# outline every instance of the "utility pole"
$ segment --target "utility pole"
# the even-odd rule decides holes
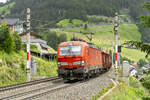
[[[118,81],[118,30],[119,22],[118,13],[116,11],[115,15],[114,24],[114,28],[115,42],[115,71],[116,77],[116,81]]]
[[[27,8],[27,24],[26,22],[27,30],[27,67],[26,71],[27,75],[27,82],[31,81],[30,67],[30,8]]]

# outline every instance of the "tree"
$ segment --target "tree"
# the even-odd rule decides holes
[[[147,53],[145,57],[147,58],[150,53],[150,44],[138,41],[128,41],[129,44],[133,46],[136,46],[136,49],[138,49],[142,51],[142,52],[146,52]]]
[[[14,48],[17,53],[19,50],[21,50],[21,44],[22,46],[21,41],[21,39],[16,31],[15,33],[14,31],[13,36],[14,41],[15,45],[15,48]]]
[[[46,39],[49,46],[50,46],[56,50],[57,50],[58,42],[59,40],[57,35],[56,32],[47,31],[47,35]]]
[[[137,62],[137,64],[139,67],[143,67],[145,65],[149,63],[145,61],[147,60],[141,59]]]
[[[60,34],[58,38],[59,38],[58,44],[62,42],[63,42],[67,41],[67,37],[66,34]]]
[[[150,28],[150,16],[142,16],[140,17],[141,21],[141,24],[149,28]],[[147,3],[144,3],[143,7],[147,9],[148,10],[150,10],[150,2],[145,2]]]
[[[5,25],[1,25],[0,32],[0,50],[1,50],[7,53],[10,53],[14,50],[15,46],[13,39],[13,38],[10,33],[9,28]]]
[[[150,44],[142,42],[136,41],[129,41],[128,43],[132,45],[132,46],[136,46],[136,48],[141,50],[142,52],[146,52],[147,53],[145,57],[147,58],[150,53]],[[150,16],[142,16],[140,17],[141,21],[141,24],[148,28],[150,28]],[[149,10],[150,10],[150,2],[146,2],[143,6],[145,8]]]
[[[86,30],[88,27],[86,23],[84,26],[84,30]]]

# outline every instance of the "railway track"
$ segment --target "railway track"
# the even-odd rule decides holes
[[[48,82],[48,81],[52,81],[60,79],[59,77],[49,77],[51,78],[46,78],[38,80],[36,80],[32,81],[19,84],[13,85],[2,87],[0,87],[0,92],[2,92],[6,91],[20,88],[29,86],[34,85],[41,83]]]
[[[44,92],[42,92],[38,94],[27,97],[21,100],[27,100],[38,99],[43,96],[46,95],[47,95],[54,92],[61,90],[66,88],[75,86],[79,84],[83,84],[84,83],[76,82],[77,83],[67,84],[63,84],[57,87],[51,89]]]
[[[96,76],[92,78],[89,80],[82,82],[84,81],[77,81],[65,82],[58,78],[58,80],[53,77],[52,80],[54,81],[50,81],[39,84],[34,85],[25,87],[26,88],[13,89],[13,91],[2,92],[2,94],[0,94],[0,100],[42,100],[59,100],[63,98],[64,98],[64,100],[67,98],[81,98],[85,98],[85,95],[89,95],[93,92],[91,92],[90,91],[96,91],[91,89],[94,89],[95,86],[101,88],[103,88],[109,84],[108,81],[108,72],[107,72],[99,76],[96,77]],[[104,82],[107,83],[105,86]],[[99,84],[100,85],[95,85],[96,84],[95,83]],[[87,92],[84,94],[85,91],[88,91],[88,92]],[[89,91],[91,93],[89,94],[88,94]],[[77,95],[79,97],[76,97]],[[96,80],[98,79],[99,81]],[[95,84],[93,85],[91,84]],[[90,88],[91,86],[92,88]],[[89,87],[90,89],[88,89]],[[96,87],[95,89],[97,89]],[[80,96],[81,93],[81,97]],[[94,81],[96,82],[93,82]],[[76,96],[75,95],[76,93]],[[73,96],[70,96],[71,95]]]
[[[47,85],[49,86],[40,87],[36,89],[26,91],[22,92],[20,92],[16,94],[11,95],[0,98],[0,100],[29,100],[38,98],[44,95],[48,95],[47,94],[55,92],[61,90],[59,89],[64,89],[68,87],[73,86],[76,84],[79,84],[77,83],[70,83],[72,84],[68,83],[64,83],[64,81],[60,81],[62,82],[55,82],[52,84]]]

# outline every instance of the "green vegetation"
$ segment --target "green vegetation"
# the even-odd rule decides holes
[[[21,18],[25,19],[25,17],[24,15],[28,7],[32,9],[32,18],[34,19],[38,19],[41,21],[37,21],[35,20],[32,22],[32,26],[37,27],[39,24],[44,25],[45,28],[52,27],[56,27],[56,23],[64,19],[71,19],[69,20],[78,19],[84,21],[88,21],[88,19],[91,22],[97,23],[97,21],[95,21],[95,18],[89,19],[88,18],[87,16],[91,16],[95,15],[97,16],[101,15],[102,16],[113,17],[116,11],[120,13],[120,14],[124,14],[125,10],[127,9],[129,17],[130,15],[132,19],[136,20],[138,16],[144,13],[144,14],[148,14],[141,8],[143,7],[140,7],[143,2],[148,0],[141,0],[143,1],[137,0],[118,0],[114,1],[110,0],[94,0],[96,1],[90,0],[67,0],[56,0],[58,1],[50,0],[43,0],[45,1],[37,0],[24,0],[26,1],[18,0],[11,0],[10,2],[2,6],[6,6],[14,2],[16,2],[15,3],[14,7],[11,8],[11,12],[8,16],[17,18]],[[104,20],[104,22],[109,22],[109,20]],[[120,11],[119,10],[119,9],[123,10],[122,12]],[[98,19],[96,18],[96,20],[100,20]]]
[[[0,67],[0,87],[3,86],[14,84],[21,83],[26,81],[26,55],[24,51],[22,50],[26,50],[26,46],[25,44],[21,45],[21,40],[17,33],[10,33],[9,28],[7,26],[3,25],[1,25],[0,32]],[[37,76],[56,76],[57,74],[57,65],[56,61],[51,61],[43,60],[39,58],[34,57],[36,62],[37,62]],[[31,50],[35,52],[39,52],[36,45],[31,45]]]
[[[72,26],[72,24],[71,24],[69,19],[66,19],[59,21],[57,24],[58,27],[62,28],[70,26]]]
[[[5,25],[1,25],[0,32],[0,37],[1,35],[0,40],[0,50],[5,52],[10,53],[14,50],[15,50],[16,45],[15,47],[15,40],[14,42],[13,37],[10,33],[9,28]],[[14,38],[15,38],[15,37],[14,36]]]
[[[103,26],[90,27],[86,30],[83,29],[85,28],[76,28],[66,29],[65,31],[71,32],[84,33],[94,33],[95,35],[100,37],[100,39],[104,40],[109,38],[109,39],[109,40],[113,40],[115,38],[110,38],[111,37],[113,36],[113,25],[104,25],[106,26],[101,25]],[[122,41],[123,40],[140,40],[141,36],[139,32],[138,33],[138,29],[136,25],[134,24],[122,24],[124,25],[120,25],[119,28],[119,35]]]
[[[86,37],[85,33],[94,33],[93,38],[93,40],[91,42],[95,44],[100,47],[101,47],[102,50],[106,50],[106,48],[112,49],[110,48],[112,48],[112,44],[111,44],[114,39],[113,26],[111,25],[104,25],[106,26],[102,26],[88,27],[85,31],[84,27],[82,28],[76,28],[66,29],[63,31],[58,31],[57,34],[60,34],[65,33],[67,36],[67,40],[70,40],[70,37],[71,39],[74,33],[77,38],[81,38],[89,42],[90,42]],[[141,36],[138,30],[138,27],[134,24],[122,24],[121,26],[120,24],[119,31],[119,35],[121,39],[121,43],[122,45],[125,41],[130,40],[136,40],[140,41]],[[144,53],[138,50],[125,48],[122,48],[122,52],[121,53],[122,57],[125,57],[129,59],[133,62],[136,62],[140,60],[138,59],[145,59],[145,57],[146,53]]]
[[[5,16],[10,14],[11,12],[11,8],[13,8],[15,4],[15,2],[12,2],[8,4],[1,7],[0,8],[0,15],[2,14],[6,15]]]
[[[68,39],[67,38],[66,34],[59,34],[59,35],[55,33],[57,32],[49,31],[44,31],[45,35],[44,33],[43,39],[47,41],[47,44],[55,50],[57,51],[57,49],[58,45],[62,42],[64,42]]]
[[[142,8],[141,5],[148,0],[115,0],[117,1],[109,0],[94,0],[96,1],[88,0],[81,0],[83,1],[77,0],[69,0],[71,1],[65,0],[56,0],[58,1],[50,0],[43,0],[45,1],[37,0],[24,0],[26,1],[18,0],[12,0],[7,3],[3,5],[1,5],[0,9],[0,13],[1,15],[4,11],[6,16],[7,14],[7,17],[20,18],[23,20],[27,17],[23,15],[26,13],[26,8],[28,8],[28,7],[32,9],[32,19],[33,17],[32,23],[32,27],[37,27],[39,28],[37,29],[33,29],[33,31],[38,32],[42,30],[41,27],[37,26],[42,26],[42,28],[57,27],[57,26],[61,27],[65,27],[69,26],[73,24],[73,26],[79,26],[84,22],[88,22],[93,24],[104,23],[112,23],[112,17],[113,17],[116,10],[119,14],[121,19],[122,19],[126,22],[132,22],[139,23],[139,19],[138,17],[142,15],[147,15],[150,13],[149,12]],[[141,40],[145,42],[150,42],[149,38],[150,38],[149,34],[150,30],[142,26],[138,25],[139,31],[140,31],[142,36],[140,40]],[[73,19],[76,19],[75,23],[74,23]],[[144,6],[147,7],[148,5]],[[20,6],[23,5],[25,6]],[[120,9],[122,10],[117,10]],[[101,15],[100,17],[98,16]]]
[[[145,66],[143,65],[149,64],[149,61],[143,60],[145,59],[140,59],[137,63],[137,64],[139,68]]]
[[[135,78],[134,77],[130,77],[130,86],[127,86],[127,85],[123,83],[119,83],[121,84],[117,86],[108,96],[103,99],[106,100],[149,100],[148,93],[142,86],[140,82]]]
[[[150,76],[146,76],[146,77],[143,78],[145,79],[142,79],[142,85],[147,89],[150,91]]]
[[[94,16],[91,15],[87,17],[89,19],[87,19],[90,24],[111,24],[113,19],[112,17],[100,16],[92,15]]]
[[[124,57],[128,57],[127,58],[134,62],[138,62],[140,58],[141,59],[145,59],[145,57],[146,53],[144,53],[138,50],[134,49],[132,49],[122,48],[122,53],[120,54]]]
[[[4,52],[0,52],[0,60],[2,60],[0,68],[0,87],[3,86],[5,86],[15,84],[21,83],[26,81],[26,55],[24,51],[21,51],[17,53],[13,52],[10,54],[8,54]],[[43,60],[40,58],[38,58],[34,57],[34,58],[37,63],[37,76],[57,76],[57,65],[56,61],[51,61]]]
[[[56,60],[52,61],[49,61],[43,60],[39,58],[35,58],[35,60],[37,63],[38,66],[37,69],[38,67],[37,72],[37,76],[57,76],[57,61]]]
[[[82,20],[75,19],[71,20],[69,19],[65,19],[60,21],[57,23],[58,28],[59,26],[61,28],[70,27],[68,26],[75,27],[73,26],[77,27],[85,25],[87,22],[83,22]]]
[[[31,44],[30,46],[30,50],[34,52],[40,53],[40,52],[37,47],[36,45]],[[23,44],[22,47],[23,50],[25,51],[27,47],[26,44]]]
[[[55,51],[52,47],[48,47],[48,52],[51,53],[57,53],[57,51]]]
[[[104,88],[101,92],[100,91],[98,95],[94,96],[91,100],[96,100],[103,95],[108,91],[110,90],[108,89],[110,89],[115,85],[112,84],[110,85],[106,88]]]

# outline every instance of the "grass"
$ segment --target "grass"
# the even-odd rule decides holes
[[[52,47],[48,47],[48,52],[51,53],[57,53]]]
[[[31,44],[30,46],[30,50],[34,52],[40,53],[40,52],[37,47],[36,45]],[[25,51],[27,47],[26,44],[23,44],[22,47]]]
[[[140,59],[145,59],[145,55],[147,54],[138,50],[132,49],[122,48],[122,53],[120,54],[124,57],[127,57],[128,58],[132,61],[136,62]]]
[[[2,66],[0,68],[0,87],[3,86],[5,86],[15,84],[21,83],[26,81],[26,53],[23,52],[25,51],[21,51],[17,53],[13,52],[10,54],[5,53],[0,51],[0,58],[2,61]],[[52,61],[42,60],[44,59],[34,57],[35,61],[36,63],[37,61],[37,76],[57,76],[57,65],[56,61]]]
[[[94,33],[96,37],[97,35],[100,40],[105,40],[109,39],[110,40],[114,40],[113,31],[113,25],[106,25],[104,26],[89,27],[87,28],[89,29],[85,30],[82,28],[77,28],[67,29],[64,31],[72,32],[76,32],[81,33],[79,32],[86,33]],[[122,40],[136,40],[140,41],[141,36],[136,25],[134,24],[122,24],[124,25],[120,25],[119,28],[119,32],[118,32],[121,39]]]
[[[60,21],[57,23],[57,25],[58,27],[63,28],[72,26],[72,27],[76,26],[77,27],[85,25],[87,22],[83,22],[82,20],[76,19],[71,20],[69,19],[64,19]]]
[[[121,84],[117,86],[108,96],[103,99],[106,100],[150,100],[146,98],[150,98],[148,96],[148,92],[146,91],[138,80],[133,77],[130,77],[130,86],[128,86],[124,83],[119,83]]]
[[[34,58],[37,63],[37,76],[57,76],[57,61],[56,60],[52,61],[43,60],[39,58],[35,58],[34,56]]]
[[[87,30],[84,30],[84,28],[77,28],[65,29],[61,31],[57,31],[57,34],[62,34],[62,33],[67,35],[67,40],[69,41],[73,36],[74,33],[77,38],[81,38],[89,42],[91,42],[95,44],[101,48],[102,50],[106,50],[108,48],[110,51],[112,48],[112,43],[115,44],[114,41],[113,26],[111,25],[106,25],[104,26],[100,26],[90,27],[89,26]],[[138,27],[134,24],[123,24],[119,26],[119,31],[120,41],[121,39],[120,43],[122,44],[126,41],[131,40],[135,40],[140,41],[141,35],[139,31],[138,32]],[[121,54],[124,57],[126,57],[131,60],[135,62],[136,62],[140,59],[145,59],[145,57],[146,53],[144,53],[138,50],[132,49],[123,48]],[[84,34],[85,33],[92,33],[90,32],[94,33],[93,40],[91,41],[88,40]]]
[[[101,92],[100,91],[98,95],[94,96],[91,100],[96,100],[103,95],[108,91],[110,90],[108,89],[110,89],[115,85],[112,84],[110,85],[106,88],[104,88]]]

